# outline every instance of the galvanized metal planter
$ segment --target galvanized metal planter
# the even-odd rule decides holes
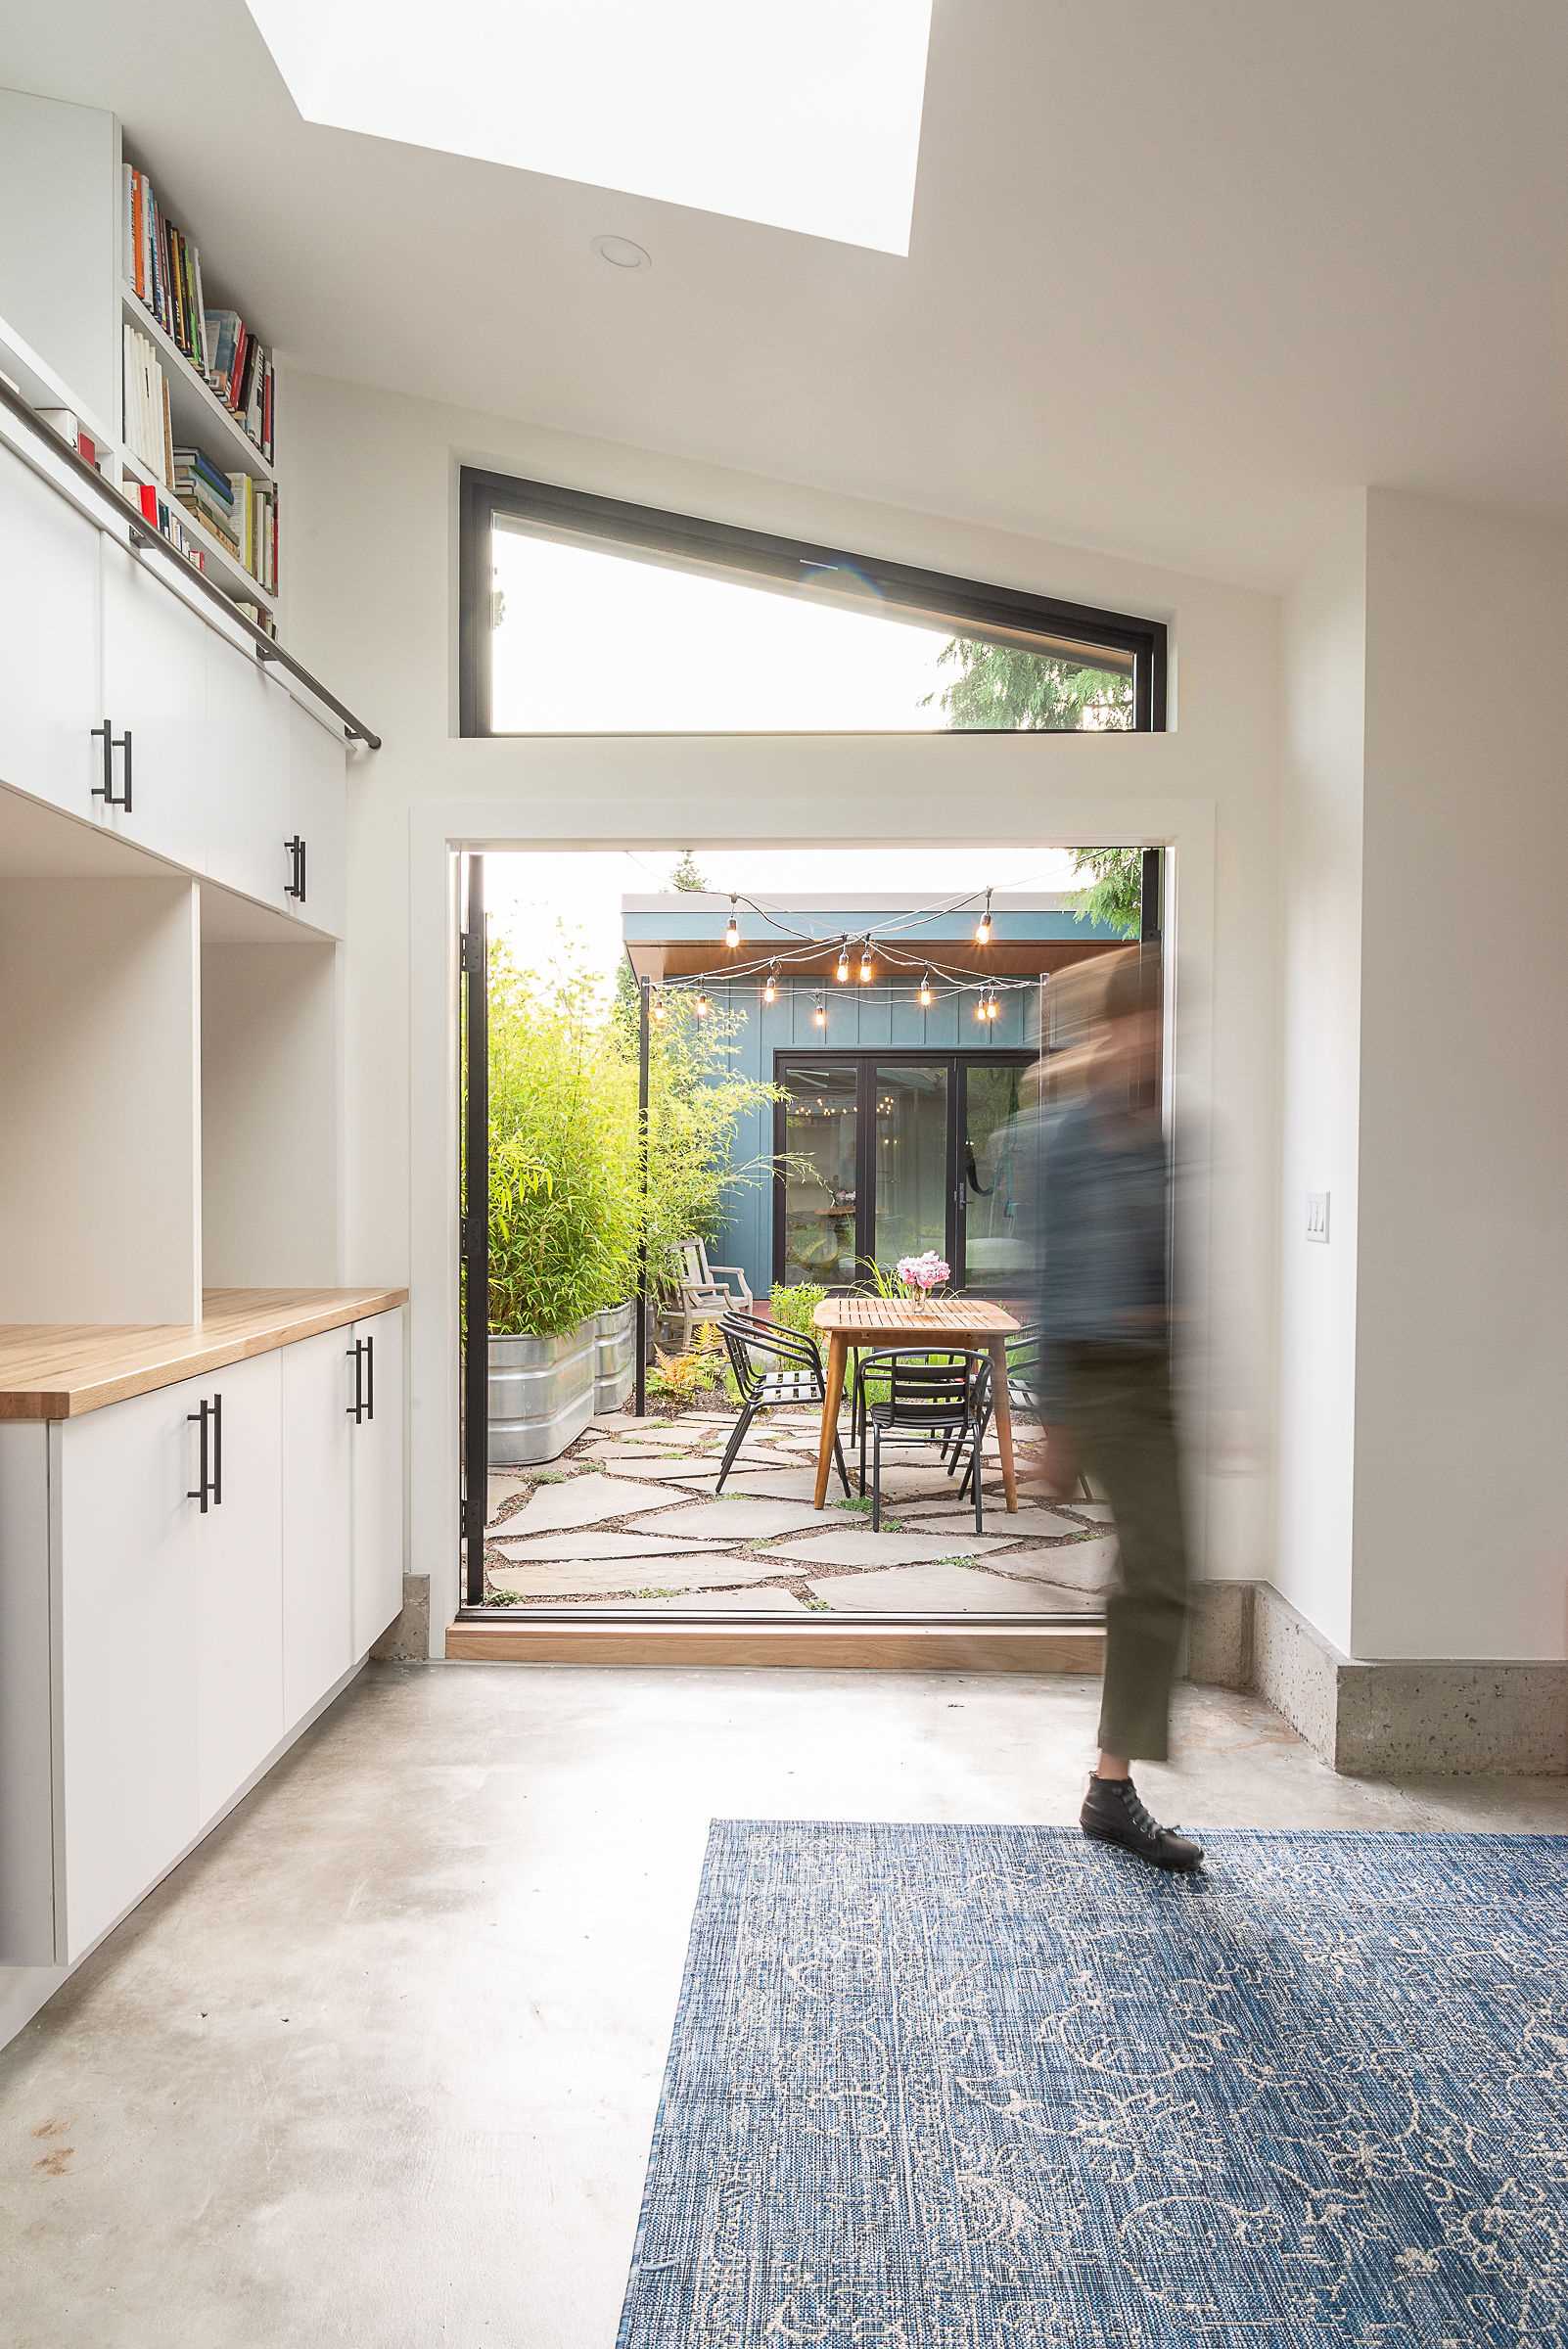
[[[629,1304],[587,1317],[573,1330],[558,1337],[491,1334],[488,1341],[488,1458],[492,1465],[524,1466],[541,1464],[558,1457],[584,1429],[596,1411],[620,1407],[630,1391],[633,1373],[633,1308]]]
[[[630,1301],[600,1313],[595,1318],[596,1341],[595,1410],[600,1412],[622,1408],[630,1395],[634,1381],[635,1356],[635,1305]]]

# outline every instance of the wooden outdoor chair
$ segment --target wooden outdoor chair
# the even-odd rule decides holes
[[[669,1309],[668,1317],[680,1325],[680,1351],[689,1351],[695,1343],[697,1331],[705,1325],[717,1325],[729,1312],[752,1313],[755,1301],[741,1267],[711,1266],[705,1242],[697,1238],[681,1243],[674,1252],[678,1276],[676,1302]]]

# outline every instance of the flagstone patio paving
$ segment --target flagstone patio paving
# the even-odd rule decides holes
[[[847,1504],[835,1475],[824,1512],[811,1508],[817,1427],[814,1414],[791,1410],[755,1424],[719,1497],[715,1492],[720,1456],[735,1424],[731,1415],[701,1410],[640,1421],[624,1413],[598,1416],[573,1449],[542,1471],[494,1470],[489,1477],[486,1574],[490,1604],[513,1608],[575,1606],[694,1613],[1051,1615],[1099,1612],[1116,1558],[1105,1504],[1026,1499],[1017,1513],[1006,1513],[992,1437],[984,1458],[985,1531],[978,1537],[956,1486],[934,1454],[884,1461],[884,1529],[871,1532],[868,1501]]]

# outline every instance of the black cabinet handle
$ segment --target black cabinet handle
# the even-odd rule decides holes
[[[354,1418],[356,1425],[360,1423],[364,1415],[363,1373],[363,1342],[356,1341],[353,1347],[346,1351],[346,1359],[352,1359],[354,1365],[354,1402],[346,1407],[348,1414]]]
[[[217,1394],[210,1403],[204,1399],[197,1412],[187,1414],[188,1421],[200,1427],[199,1485],[188,1490],[187,1497],[198,1499],[202,1513],[208,1513],[209,1505],[221,1505],[222,1454],[221,1395]]]
[[[373,1421],[375,1412],[374,1339],[372,1333],[364,1339],[366,1369],[366,1417]]]
[[[291,858],[291,878],[285,889],[285,895],[303,904],[306,898],[306,842],[302,836],[297,834],[283,843]]]
[[[112,722],[106,718],[103,724],[90,730],[93,738],[103,741],[103,782],[92,787],[91,796],[104,798],[107,806],[118,806],[129,812],[132,807],[132,734],[129,728],[119,738],[113,735]],[[113,752],[117,748],[123,752],[123,792],[116,795],[114,783]]]

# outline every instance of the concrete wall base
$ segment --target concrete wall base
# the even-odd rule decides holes
[[[405,1574],[403,1578],[403,1605],[398,1615],[381,1635],[371,1650],[371,1660],[378,1662],[427,1662],[430,1658],[430,1576]]]
[[[1568,1661],[1359,1661],[1343,1656],[1267,1583],[1203,1588],[1244,1589],[1250,1593],[1251,1683],[1337,1772],[1370,1776],[1487,1773],[1555,1775],[1568,1773]],[[1221,1664],[1232,1662],[1236,1645],[1216,1642]],[[1191,1676],[1237,1686],[1218,1673],[1191,1669]],[[1192,1640],[1194,1664],[1206,1659],[1202,1633]]]

